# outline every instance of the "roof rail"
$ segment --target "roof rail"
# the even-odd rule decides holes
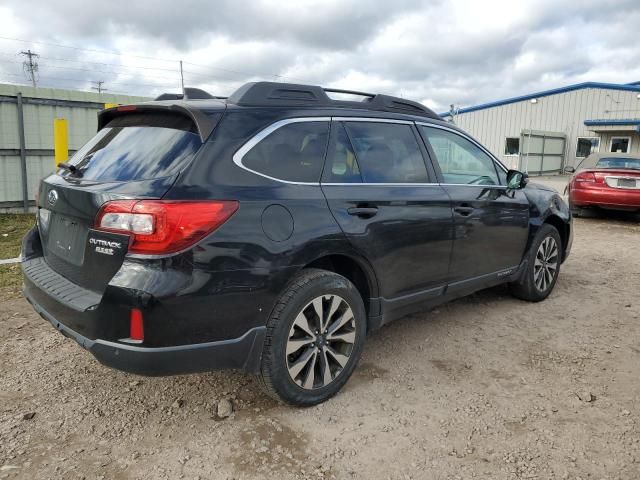
[[[154,98],[154,101],[173,100],[180,100],[184,97],[183,96],[182,94],[164,93]]]
[[[272,82],[250,82],[242,86],[227,99],[227,103],[245,106],[310,106],[333,107],[345,107],[408,114],[437,119],[442,118],[430,109],[417,102],[387,95],[329,88],[323,88],[319,86]],[[326,93],[341,93],[366,97],[361,101],[333,100]]]
[[[168,93],[164,93],[155,98],[156,101],[163,100],[183,100],[206,99],[226,99],[227,97],[214,96],[207,92],[201,89],[197,88],[189,87],[185,87],[183,94]]]

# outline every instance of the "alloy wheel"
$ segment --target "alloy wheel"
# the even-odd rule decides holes
[[[557,273],[559,256],[559,249],[556,241],[553,237],[549,236],[542,241],[537,251],[534,263],[534,282],[537,289],[541,292],[546,291],[552,283]]]
[[[356,340],[356,322],[352,309],[344,299],[337,295],[321,295],[307,304],[296,317],[290,329],[286,347],[286,359],[287,367],[290,377],[298,386],[310,390],[325,387],[338,377],[348,362]]]

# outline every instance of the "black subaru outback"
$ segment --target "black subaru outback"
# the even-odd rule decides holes
[[[23,240],[24,294],[37,312],[63,334],[76,340],[106,365],[136,374],[163,375],[233,368],[259,374],[268,392],[295,406],[323,402],[341,389],[355,368],[368,333],[405,314],[507,282],[516,297],[537,302],[550,295],[572,244],[571,216],[566,204],[556,192],[530,183],[522,172],[508,170],[475,140],[419,103],[394,97],[281,83],[247,83],[226,100],[187,88],[184,95],[163,95],[156,101],[108,109],[100,112],[97,135],[39,185],[37,225]]]

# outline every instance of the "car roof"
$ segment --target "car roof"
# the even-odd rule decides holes
[[[194,122],[203,141],[207,138],[217,122],[211,119],[211,114],[228,110],[263,109],[282,110],[283,118],[305,116],[328,116],[337,117],[344,116],[408,121],[444,125],[461,132],[455,125],[447,122],[432,110],[417,102],[389,95],[325,88],[319,86],[272,82],[251,82],[242,86],[228,98],[216,97],[199,89],[185,88],[183,94],[162,94],[156,100],[106,109],[99,113],[98,129],[102,128],[114,117],[136,111],[158,111],[173,112],[190,117]],[[334,99],[328,93],[351,96],[362,97],[361,101]]]
[[[609,152],[600,152],[598,153],[593,153],[586,157],[579,165],[580,170],[592,168],[596,168],[596,165],[599,160],[605,158],[625,158],[636,159],[640,160],[640,155],[636,154],[621,153]]]

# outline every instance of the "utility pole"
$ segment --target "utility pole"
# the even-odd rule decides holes
[[[183,63],[181,59],[180,61],[180,69],[181,83],[182,93],[184,97],[184,84],[183,67]]]
[[[107,89],[102,87],[102,86],[105,82],[101,80],[99,81],[93,81],[91,82],[96,84],[96,86],[92,86],[91,88],[98,91],[97,92],[100,94],[104,91],[109,90]]]
[[[29,49],[26,51],[21,51],[20,55],[26,56],[28,58],[23,63],[23,68],[28,77],[31,81],[34,88],[36,87],[36,75],[38,71],[38,63],[33,59],[38,59],[39,55]]]
[[[459,107],[456,107],[454,103],[450,105],[449,115],[450,119],[450,123],[456,124],[456,116],[458,115],[459,111]]]

